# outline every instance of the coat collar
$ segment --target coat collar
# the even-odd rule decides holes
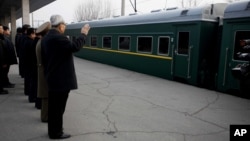
[[[58,30],[54,29],[51,29],[49,32],[49,34],[55,34],[53,35],[57,34],[55,35],[61,35],[61,34]]]

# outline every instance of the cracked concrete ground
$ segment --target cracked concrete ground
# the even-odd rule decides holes
[[[73,136],[66,140],[73,141],[170,141],[229,141],[229,124],[250,124],[250,100],[237,97],[180,83],[138,73],[97,63],[75,58],[75,65],[78,78],[78,89],[71,92],[68,101],[67,107],[64,116],[64,128],[65,132],[69,133]],[[5,95],[0,95],[0,140],[7,141],[44,141],[49,140],[47,133],[47,124],[41,123],[39,117],[40,111],[34,108],[34,104],[28,102],[28,98],[23,93],[23,80],[17,75],[18,71],[18,66],[12,66],[10,72],[10,80],[16,84],[15,89],[8,89],[11,94]]]

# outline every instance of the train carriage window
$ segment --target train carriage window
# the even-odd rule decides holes
[[[188,55],[189,41],[189,32],[179,32],[178,38],[179,36],[178,45],[178,54]]]
[[[124,50],[130,50],[130,37],[128,36],[122,36],[124,37],[119,37],[119,49]]]
[[[93,47],[97,47],[97,36],[91,36],[91,46]]]
[[[159,37],[158,40],[158,53],[162,55],[168,55],[169,48],[170,38],[168,37]]]
[[[104,36],[103,39],[103,48],[111,48],[112,39],[111,36]]]
[[[250,31],[236,31],[235,35],[234,44],[234,60],[244,60],[243,58],[239,58],[239,53],[248,53],[246,48],[250,48]]]
[[[151,52],[152,50],[152,37],[138,37],[137,40],[137,50],[140,52]]]

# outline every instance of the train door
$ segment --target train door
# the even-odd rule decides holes
[[[244,60],[244,58],[239,57],[240,55],[238,54],[247,52],[250,50],[244,49],[244,46],[250,46],[247,44],[243,44],[240,42],[249,41],[250,39],[250,28],[248,24],[242,24],[240,25],[236,25],[232,26],[231,31],[232,34],[230,44],[231,48],[226,48],[225,54],[226,52],[224,70],[223,84],[226,88],[227,89],[239,89],[239,82],[232,74],[231,70],[239,64],[242,64],[248,62]]]
[[[187,79],[191,78],[191,58],[193,45],[192,41],[193,30],[192,32],[193,26],[188,25],[190,26],[185,26],[177,27],[177,35],[176,45],[174,49],[174,61],[173,63],[174,67],[173,73],[174,77],[182,78]]]

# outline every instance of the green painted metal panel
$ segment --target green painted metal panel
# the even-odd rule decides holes
[[[102,49],[98,50],[83,49],[78,53],[76,55],[83,58],[120,67],[164,78],[171,79],[175,76],[176,77],[180,77],[186,79],[188,83],[193,85],[197,85],[201,82],[201,78],[204,78],[204,73],[200,70],[200,66],[201,62],[203,56],[207,56],[207,51],[203,51],[204,45],[211,45],[209,46],[205,46],[206,49],[212,46],[211,41],[211,36],[213,36],[214,32],[216,26],[216,22],[200,21],[194,21],[196,22],[176,23],[163,23],[153,24],[121,26],[112,27],[92,28],[89,33],[89,38],[86,46],[90,46],[90,36],[97,36],[97,49]],[[169,46],[169,51],[168,56],[172,58],[172,61],[155,58],[128,54],[133,53],[139,54],[161,56],[158,53],[158,36],[167,36],[171,38],[171,42]],[[178,44],[178,32],[180,31],[189,32],[189,40],[188,51],[187,55],[183,55],[175,54]],[[152,37],[152,51],[148,53],[137,52],[137,38],[141,36],[147,36]],[[131,39],[131,47],[129,51],[123,51],[118,49],[118,40],[119,36],[129,36]],[[103,36],[108,36],[112,37],[112,47],[110,50],[111,52],[107,51],[103,51],[102,44],[102,40]],[[77,31],[71,31],[76,34],[80,33]],[[124,52],[126,53],[120,53],[119,51]],[[204,69],[203,72],[207,72]]]
[[[248,18],[238,18],[236,19],[228,19],[224,21],[223,35],[222,44],[221,42],[220,61],[218,74],[218,78],[217,80],[218,82],[217,87],[218,85],[218,90],[221,91],[225,92],[233,90],[239,90],[240,88],[239,80],[233,77],[231,72],[232,68],[233,68],[237,65],[246,62],[244,61],[234,60],[234,50],[235,42],[235,36],[237,31],[250,31],[250,19]]]
[[[154,56],[146,56],[143,54],[139,54],[135,53],[135,54],[128,53],[114,52],[110,50],[101,49],[101,50],[91,49],[87,48],[84,48],[80,50],[82,51],[76,53],[75,55],[81,58],[82,58],[106,64],[112,65],[123,68],[143,73],[148,74],[159,77],[168,79],[172,79],[171,74],[171,63],[172,59],[170,57],[166,57],[158,58],[156,55],[154,59]]]

